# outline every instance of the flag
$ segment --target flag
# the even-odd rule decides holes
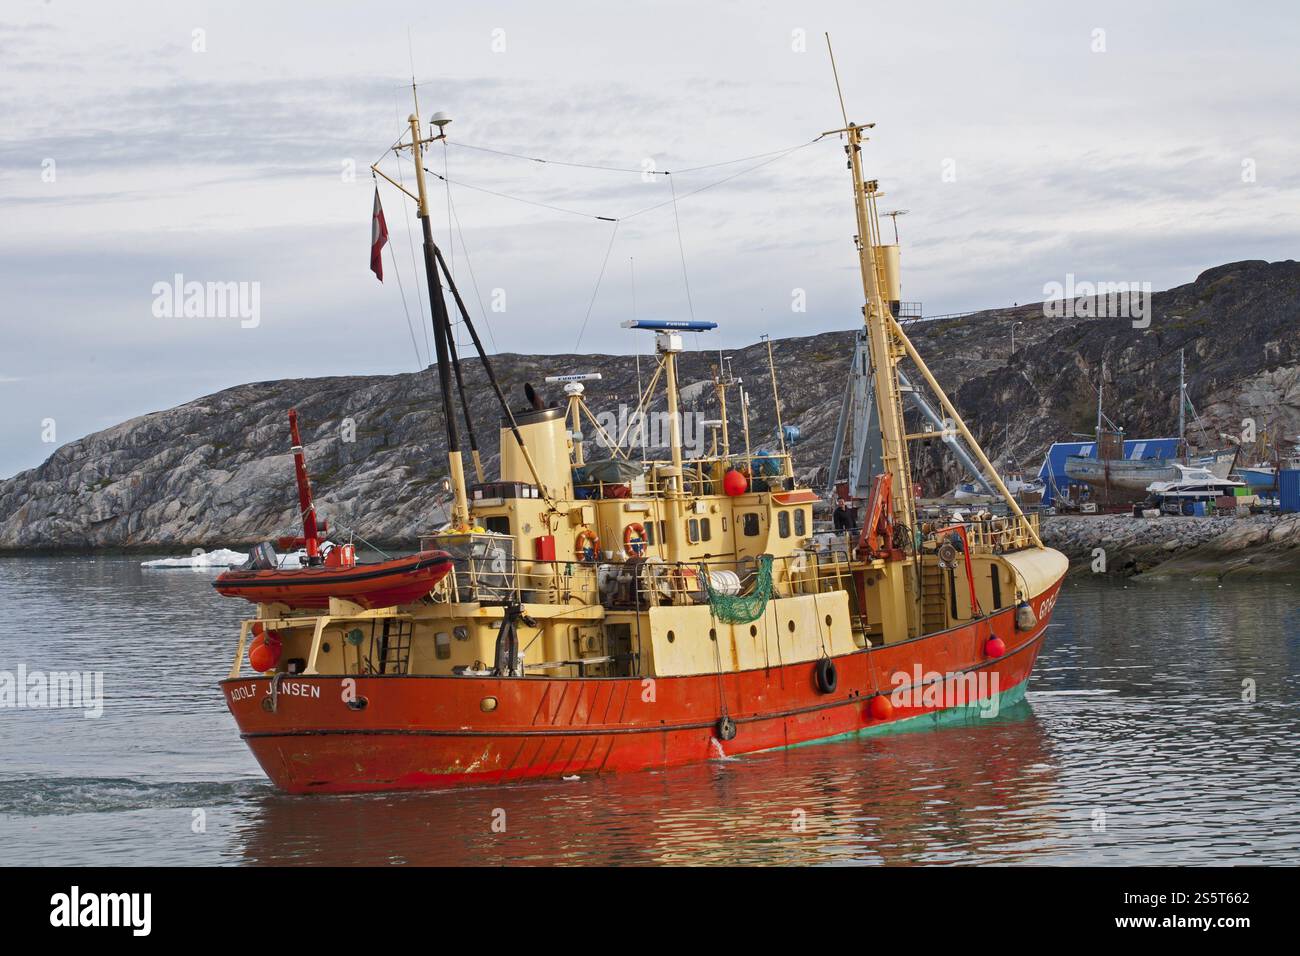
[[[382,283],[383,276],[381,252],[388,239],[388,233],[377,187],[375,191],[372,224],[372,236],[370,268]]]

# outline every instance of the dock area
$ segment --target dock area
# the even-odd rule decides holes
[[[1071,574],[1102,573],[1123,576],[1179,575],[1224,577],[1300,574],[1300,514],[1277,514],[1137,517],[1127,514],[1085,515],[1057,515],[1044,518],[1041,525],[1044,543],[1065,553],[1071,560]]]

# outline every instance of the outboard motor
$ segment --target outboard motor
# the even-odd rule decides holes
[[[275,570],[278,566],[278,557],[273,545],[269,542],[263,542],[253,546],[248,559],[243,566],[243,570]]]

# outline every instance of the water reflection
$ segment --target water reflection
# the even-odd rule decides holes
[[[238,832],[241,862],[329,865],[405,863],[423,865],[500,865],[533,862],[613,865],[662,863],[723,864],[898,863],[962,861],[1026,850],[1047,837],[1055,824],[1056,772],[1046,731],[1023,702],[994,720],[942,730],[836,742],[659,772],[424,795],[298,798],[268,794],[257,801]]]

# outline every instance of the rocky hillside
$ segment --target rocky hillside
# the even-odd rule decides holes
[[[173,409],[148,414],[61,447],[42,465],[0,483],[0,550],[217,546],[248,543],[292,527],[296,510],[286,422],[287,408],[298,407],[320,509],[335,524],[377,543],[407,541],[436,522],[445,461],[435,373],[286,380],[237,386]],[[1238,433],[1245,416],[1284,434],[1300,434],[1300,264],[1251,261],[1211,268],[1192,283],[1156,294],[1150,327],[1138,330],[1126,319],[1046,318],[1041,303],[913,326],[911,336],[995,461],[1010,457],[1035,470],[1048,443],[1091,429],[1099,367],[1107,362],[1107,414],[1135,435],[1168,435],[1176,430],[1178,350],[1185,347],[1191,394],[1213,432]],[[852,348],[852,331],[774,342],[785,423],[801,428],[796,458],[807,477],[822,479]],[[632,356],[504,355],[493,359],[500,379],[523,408],[522,384],[563,372],[599,370],[605,378],[587,389],[595,410],[635,406],[637,367]],[[764,346],[733,351],[733,369],[752,393],[751,420],[755,444],[770,446],[776,429]],[[499,408],[477,361],[464,363],[479,438],[494,476]],[[684,355],[681,372],[684,400],[710,418],[717,413],[708,382],[716,352]],[[959,477],[937,442],[916,458],[926,494],[942,493]],[[739,417],[732,405],[732,442],[740,443]],[[563,400],[559,387],[551,387],[547,398]],[[1009,355],[1013,323],[1017,351]]]

